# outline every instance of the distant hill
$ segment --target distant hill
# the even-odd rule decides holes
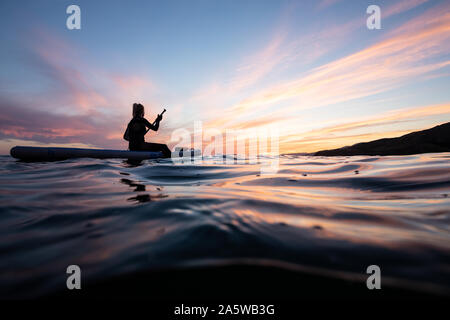
[[[365,155],[405,155],[425,153],[436,152],[450,152],[450,122],[436,126],[430,129],[414,132],[395,138],[388,138],[376,140],[370,142],[366,142],[331,150],[325,150],[317,152],[313,155],[320,156],[342,156]]]

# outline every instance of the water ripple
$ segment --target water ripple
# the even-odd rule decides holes
[[[238,159],[236,164],[224,164],[222,158],[212,158],[202,163],[173,164],[168,160],[151,160],[140,163],[130,163],[119,160],[80,159],[48,163],[29,163],[16,161],[9,157],[0,157],[0,296],[38,296],[60,290],[59,273],[71,264],[81,265],[88,281],[95,281],[133,272],[206,263],[225,264],[231,261],[264,261],[278,265],[300,266],[332,273],[338,278],[342,273],[359,276],[369,264],[379,264],[390,279],[430,285],[442,292],[448,292],[450,285],[450,155],[445,153],[399,157],[318,157],[287,155],[281,157],[277,174],[263,174],[260,169],[266,160],[260,159],[258,164]]]

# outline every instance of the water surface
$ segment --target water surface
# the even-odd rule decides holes
[[[377,157],[333,157],[281,156],[279,170],[276,174],[260,174],[261,164],[238,163],[225,165],[222,158],[210,158],[202,163],[175,165],[168,160],[149,160],[136,165],[120,160],[83,159],[54,162],[19,162],[6,155],[0,158],[0,295],[10,297],[37,297],[62,290],[65,284],[67,266],[74,264],[81,266],[84,280],[93,282],[140,271],[194,266],[221,265],[229,262],[271,265],[321,273],[334,277],[361,278],[370,264],[379,265],[386,281],[413,289],[448,294],[450,286],[450,153],[407,156]]]

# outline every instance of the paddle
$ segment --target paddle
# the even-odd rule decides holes
[[[166,109],[164,109],[162,113],[157,116],[162,116],[166,111]],[[154,126],[156,124],[156,120],[155,120],[152,125]],[[149,133],[147,132],[151,129],[149,128],[147,128],[146,133]]]

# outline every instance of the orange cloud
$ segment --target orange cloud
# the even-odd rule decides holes
[[[26,40],[25,63],[44,80],[39,92],[26,94],[26,98],[13,92],[8,94],[6,90],[0,95],[0,139],[20,139],[27,140],[31,143],[53,143],[70,144],[77,143],[93,145],[101,147],[125,148],[126,144],[118,132],[123,130],[131,113],[131,103],[138,101],[150,106],[155,85],[147,76],[139,74],[124,74],[102,69],[97,64],[89,63],[89,57],[83,57],[83,51],[67,42],[67,40],[41,27],[32,31],[33,38]],[[33,104],[29,103],[29,99],[33,99]]]
[[[283,109],[286,114],[300,110],[334,104],[379,93],[406,84],[419,77],[448,66],[450,61],[445,58],[450,49],[450,19],[449,4],[435,7],[418,17],[409,21],[386,37],[386,39],[358,52],[319,67],[307,73],[296,79],[272,86],[244,99],[239,103],[224,111],[219,119],[212,121],[212,125],[223,126],[236,121],[236,113],[242,117],[266,106],[273,105],[292,99],[298,102],[295,107]],[[401,9],[391,10],[396,14]],[[430,58],[439,59],[430,63]]]
[[[438,115],[442,117],[446,115],[450,117],[450,103],[401,109],[386,112],[380,116],[371,118],[361,119],[333,125],[303,133],[288,135],[282,137],[280,142],[283,146],[284,152],[306,152],[317,151],[326,146],[326,148],[333,148],[374,139],[397,136],[408,133],[416,130],[398,130],[386,132],[373,132],[358,134],[351,134],[352,131],[358,129],[367,129],[376,126],[399,123],[403,121],[414,120],[423,120],[429,117]],[[343,132],[345,135],[338,135]]]
[[[51,112],[55,111],[83,115],[87,114],[98,116],[106,113],[124,114],[124,103],[128,107],[135,101],[146,102],[150,101],[155,85],[146,75],[138,74],[127,74],[117,73],[100,68],[97,64],[90,63],[90,57],[83,56],[84,51],[68,42],[54,33],[42,27],[33,30],[33,38],[28,45],[30,61],[35,69],[43,74],[52,84],[45,94],[52,97],[52,101],[45,101],[45,110]]]
[[[430,1],[428,0],[403,0],[388,7],[386,10],[382,9],[381,14],[383,19],[391,16],[397,14],[410,10],[424,3]]]

